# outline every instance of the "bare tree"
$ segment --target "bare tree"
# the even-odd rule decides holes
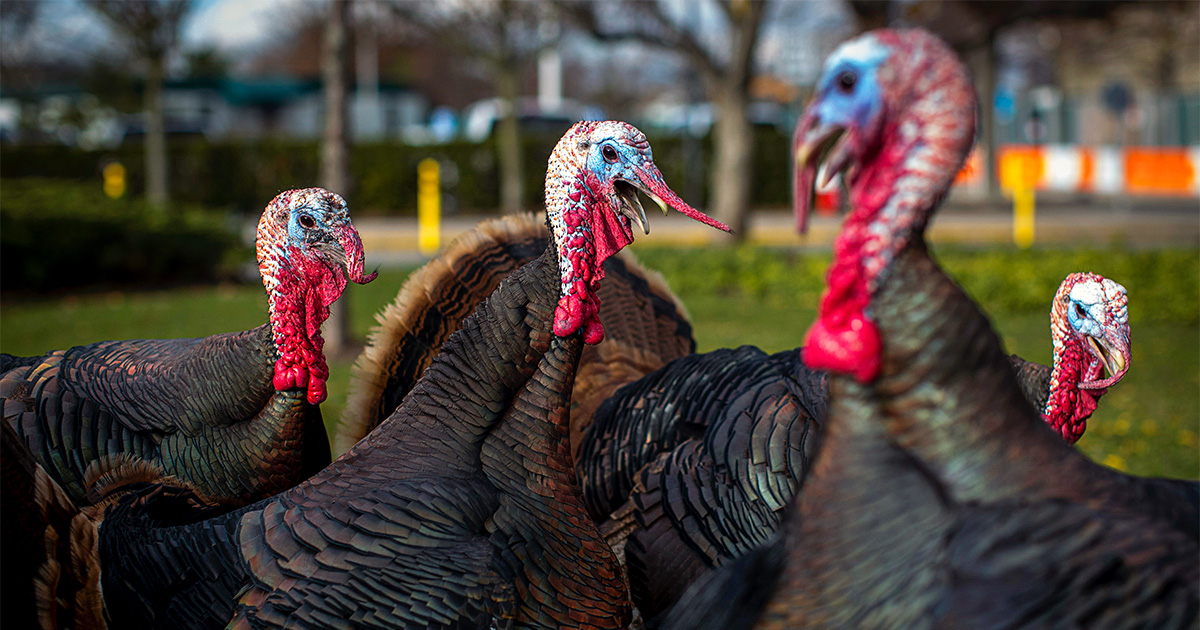
[[[164,207],[169,201],[166,142],[162,97],[162,87],[167,56],[177,43],[182,23],[192,6],[191,0],[143,0],[130,2],[122,0],[90,0],[88,4],[112,26],[116,33],[125,38],[135,55],[145,63],[146,82],[144,97],[146,194],[148,201]]]
[[[349,63],[348,26],[351,10],[351,2],[334,0],[330,2],[322,49],[322,67],[325,108],[325,127],[321,150],[320,185],[326,189],[345,196],[349,195],[350,176],[349,171],[349,144],[347,107]],[[344,296],[331,305],[331,312],[325,328],[325,351],[334,356],[347,351],[349,338],[346,300]]]
[[[548,36],[541,25],[547,17],[543,5],[535,0],[477,0],[472,2],[452,3],[407,2],[400,0],[389,4],[397,14],[428,37],[452,44],[466,55],[485,65],[493,80],[495,92],[505,107],[495,129],[499,160],[501,209],[507,213],[526,210],[523,195],[523,164],[518,116],[519,82],[523,71],[528,68],[539,52],[557,40],[557,36]]]
[[[724,23],[723,32],[713,36],[691,20],[697,5],[684,3],[679,11],[670,11],[667,3],[660,0],[628,0],[584,3],[562,0],[556,6],[600,41],[637,40],[658,48],[679,53],[698,74],[715,109],[714,142],[715,155],[711,168],[711,212],[734,229],[733,239],[743,239],[747,233],[754,143],[753,129],[748,117],[749,90],[754,68],[754,58],[768,2],[764,0],[713,0]]]

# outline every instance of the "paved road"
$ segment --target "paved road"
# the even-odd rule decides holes
[[[1179,200],[1168,202],[1108,202],[1096,204],[1045,204],[1038,209],[1035,232],[1036,243],[1087,245],[1101,247],[1119,245],[1139,247],[1200,247],[1200,200]],[[937,214],[929,234],[930,242],[966,244],[1012,244],[1012,217],[1010,209],[985,208],[964,203],[952,203]],[[355,220],[363,239],[368,259],[372,264],[411,264],[425,259],[417,250],[417,225],[414,217],[385,218],[363,217]],[[811,218],[807,236],[796,234],[792,214],[784,209],[756,211],[752,217],[749,232],[750,242],[778,246],[828,249],[840,226],[841,216],[818,216]],[[651,235],[636,234],[637,242],[642,244],[702,246],[713,242],[717,235],[712,229],[672,212],[667,218],[657,213],[650,215]],[[452,215],[444,218],[442,234],[444,244],[474,226],[483,216]]]

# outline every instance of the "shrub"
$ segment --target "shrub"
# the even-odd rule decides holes
[[[99,183],[83,183],[35,178],[0,180],[0,285],[5,290],[48,290],[91,284],[123,285],[159,285],[168,283],[209,281],[231,274],[236,260],[249,254],[241,246],[224,213],[210,211],[195,205],[176,205],[164,213],[141,200],[111,200],[102,193]]]
[[[211,142],[194,138],[169,141],[169,166],[173,200],[232,209],[256,215],[267,202],[284,189],[317,185],[320,149],[318,142],[271,139],[249,142]],[[351,169],[355,187],[352,191],[334,191],[345,194],[357,213],[414,214],[416,210],[416,168],[421,159],[434,156],[447,168],[443,186],[451,207],[479,210],[497,209],[499,202],[498,155],[493,141],[477,144],[461,141],[441,145],[411,146],[393,141],[358,144],[351,149]],[[90,152],[59,146],[5,147],[0,176],[6,179],[37,177],[99,182],[101,169],[107,161],[120,161],[128,171],[128,191],[142,191],[144,184],[142,145],[132,144],[109,150]],[[651,136],[655,160],[668,183],[694,205],[705,206],[712,144],[708,138],[698,139],[693,146],[679,138]],[[782,206],[788,203],[790,177],[787,136],[772,128],[757,127],[752,188],[754,206]],[[553,135],[528,133],[523,136],[525,202],[533,208],[541,204],[547,158],[559,138]],[[694,172],[689,179],[685,155],[690,151]]]

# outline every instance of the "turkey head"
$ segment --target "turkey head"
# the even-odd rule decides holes
[[[845,43],[830,56],[814,97],[794,134],[795,174],[795,209],[799,229],[805,228],[820,165],[825,164],[824,180],[844,171],[852,208],[834,248],[834,260],[828,272],[828,289],[822,300],[819,316],[806,338],[805,361],[810,367],[851,373],[861,382],[870,382],[879,374],[881,346],[878,329],[866,307],[893,256],[924,230],[929,215],[961,166],[973,139],[976,100],[961,63],[943,63],[952,52],[928,33],[879,30]]]
[[[644,134],[627,123],[615,121],[594,122],[584,121],[575,124],[557,144],[549,160],[546,181],[546,202],[549,224],[556,244],[562,284],[559,302],[555,312],[554,333],[565,337],[582,329],[586,344],[598,344],[605,335],[598,316],[599,304],[596,289],[604,274],[602,265],[605,260],[633,241],[633,223],[637,222],[646,234],[650,232],[647,219],[637,194],[642,192],[655,201],[665,213],[669,207],[708,225],[727,231],[728,227],[692,208],[667,187],[653,159],[650,146]]]
[[[360,237],[350,220],[345,201],[337,194],[318,188],[309,188],[282,192],[268,205],[259,222],[256,240],[257,257],[269,303],[270,318],[277,355],[273,385],[279,391],[295,388],[306,389],[308,402],[318,404],[326,399],[328,371],[324,356],[320,327],[329,314],[329,306],[340,297],[349,279],[362,285],[374,279],[377,274],[364,275],[364,253]]]
[[[1053,344],[1053,360],[1050,395],[1043,413],[1044,419],[1071,444],[1077,441],[1085,430],[1086,420],[1096,408],[1098,398],[1123,377],[1129,368],[1131,357],[1127,290],[1119,283],[1096,274],[1084,272],[1070,274],[1060,286],[1053,301],[1051,313],[1051,329]]]

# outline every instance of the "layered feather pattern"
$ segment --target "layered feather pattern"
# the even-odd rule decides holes
[[[394,301],[376,316],[379,323],[355,366],[351,384],[351,393],[334,441],[335,452],[344,452],[378,425],[399,404],[453,331],[512,271],[536,258],[549,244],[549,232],[543,219],[529,213],[485,221],[461,236],[407,280]],[[572,445],[576,448],[597,407],[621,386],[695,350],[695,345],[686,311],[658,273],[643,268],[630,252],[622,251],[604,261],[605,279],[599,286],[600,314],[606,333],[604,341],[583,351],[572,397]]]

